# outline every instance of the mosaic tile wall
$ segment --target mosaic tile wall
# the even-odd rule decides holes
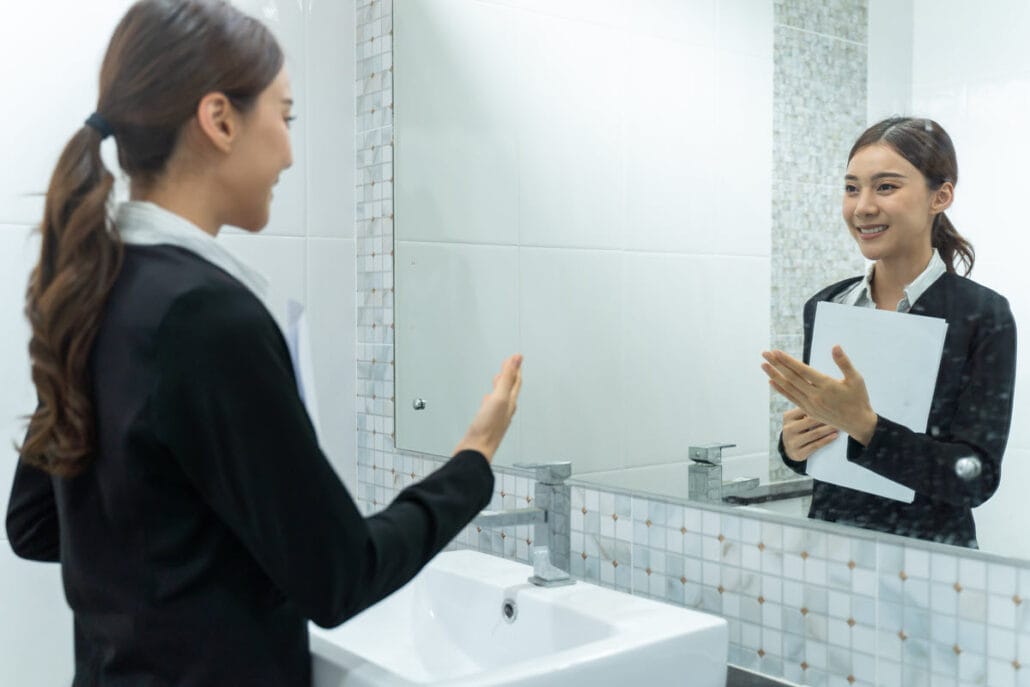
[[[863,271],[863,260],[844,229],[840,214],[842,178],[850,145],[866,125],[867,0],[775,0],[774,5],[773,167],[774,171],[771,277],[771,345],[800,357],[802,349],[802,309],[805,301],[822,287]],[[770,393],[770,479],[777,480],[796,476],[778,458],[777,447],[783,412],[791,406],[781,397]]]
[[[730,622],[730,663],[802,684],[899,687],[988,685],[999,687],[1030,685],[1030,565],[920,542],[785,518],[717,507],[703,509],[577,485],[572,486],[572,572],[580,578],[623,591],[722,615]],[[357,199],[357,500],[366,514],[382,508],[402,489],[437,468],[441,459],[396,450],[393,439],[392,21],[392,0],[357,0]],[[798,69],[791,72],[799,107],[791,111],[777,108],[777,133],[795,130],[820,107],[829,112],[844,111],[845,86],[835,90],[828,76],[824,90],[807,90],[804,74],[819,74],[854,57],[865,76],[862,44],[853,21],[864,10],[854,3],[776,2],[778,17],[797,26],[777,26],[777,50],[785,45]],[[776,205],[776,227],[798,227],[794,240],[780,244],[781,270],[819,252],[805,239],[821,221],[832,234],[837,192],[835,162],[846,151],[847,137],[816,144],[777,140],[779,168],[792,167],[797,178],[791,185],[812,190],[794,205]],[[469,526],[451,546],[470,547],[527,562],[532,531],[527,527],[488,531]],[[516,508],[532,503],[533,481],[499,467],[492,508]],[[801,301],[822,284],[854,270],[841,250],[841,270],[805,276],[807,286],[789,291],[798,308],[773,312],[782,332],[797,329]],[[831,38],[817,31],[838,31],[844,38]],[[777,61],[777,81],[787,70]],[[831,124],[812,121],[828,134]]]

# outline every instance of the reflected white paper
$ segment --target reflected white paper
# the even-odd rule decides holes
[[[297,381],[299,395],[304,403],[311,421],[315,429],[316,435],[320,435],[318,418],[317,395],[315,389],[314,376],[309,337],[304,307],[304,305],[290,298],[287,302],[287,325],[286,338]]]
[[[880,415],[917,432],[925,432],[942,355],[947,325],[944,319],[823,302],[817,305],[811,352],[810,366],[837,379],[843,375],[832,359],[832,348],[839,343],[865,381],[873,409]],[[915,499],[913,490],[848,461],[846,457],[848,436],[842,433],[836,441],[812,454],[808,459],[807,474],[818,480],[909,503]]]

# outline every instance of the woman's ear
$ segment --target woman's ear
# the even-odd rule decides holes
[[[197,123],[203,138],[207,140],[217,149],[226,154],[231,152],[232,144],[239,132],[239,115],[227,97],[223,93],[213,92],[204,96],[198,104],[196,115]]]
[[[941,187],[932,193],[930,207],[932,214],[936,215],[948,209],[952,204],[954,197],[954,185],[951,181],[942,183]]]

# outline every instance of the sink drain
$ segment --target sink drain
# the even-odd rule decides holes
[[[502,616],[507,623],[512,623],[517,619],[518,610],[516,602],[512,599],[509,598],[504,600],[502,607]]]

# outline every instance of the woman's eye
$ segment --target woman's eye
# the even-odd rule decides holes
[[[289,128],[296,119],[296,116],[289,116],[284,118],[284,120],[288,128]]]
[[[850,184],[846,184],[844,189],[846,193],[851,194],[857,193],[858,190],[856,186]]]
[[[879,191],[890,191],[896,189],[897,187],[895,184],[885,183],[879,185],[878,188]]]

